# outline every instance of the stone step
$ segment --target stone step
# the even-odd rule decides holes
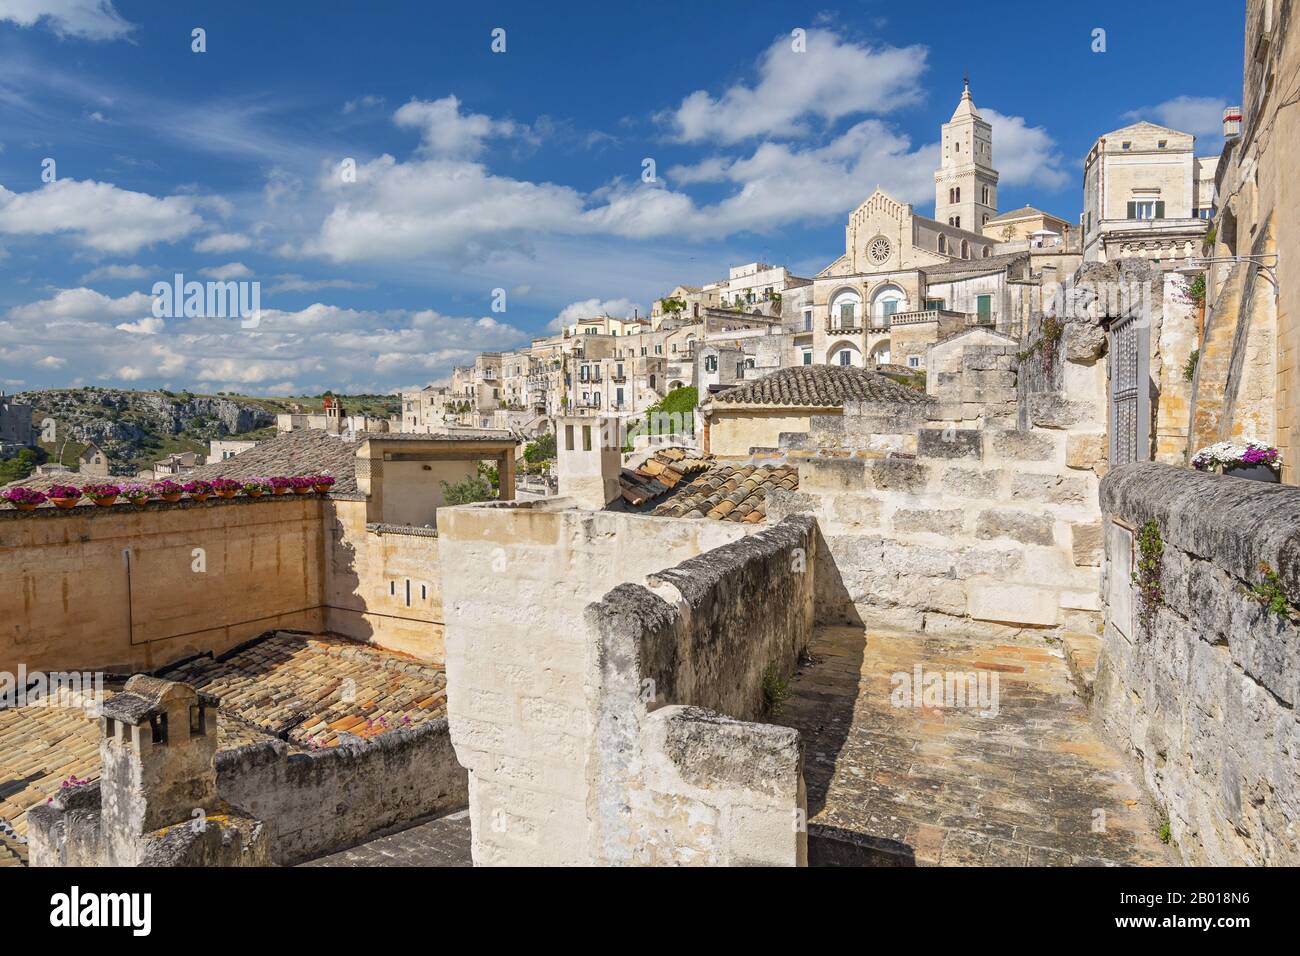
[[[1067,665],[1080,697],[1087,703],[1091,702],[1101,647],[1101,639],[1094,635],[1078,632],[1067,632],[1062,639]]]

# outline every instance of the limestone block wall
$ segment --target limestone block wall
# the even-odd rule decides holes
[[[334,499],[327,505],[324,530],[324,627],[331,631],[440,664],[444,660],[443,639],[444,624],[439,567],[439,540],[434,529],[366,524],[366,502]]]
[[[322,629],[322,499],[312,498],[232,499],[207,502],[151,503],[142,508],[81,506],[66,512],[45,508],[29,513],[6,509],[0,513],[0,670],[15,671],[21,662],[30,670],[99,669],[122,673],[150,671],[184,657],[203,652],[221,653],[268,630],[282,628],[315,631]]]
[[[1140,763],[1146,784],[1168,814],[1171,836],[1187,863],[1199,865],[1295,865],[1300,862],[1300,726],[1295,705],[1300,694],[1300,629],[1295,618],[1275,615],[1248,589],[1262,581],[1261,562],[1274,569],[1291,603],[1300,598],[1300,490],[1153,464],[1134,464],[1117,469],[1101,483],[1101,501],[1106,519],[1105,631],[1093,702],[1103,725]],[[1135,562],[1134,532],[1153,519],[1158,525],[1163,546],[1159,578],[1162,596],[1148,625],[1130,576]]]
[[[392,730],[370,739],[353,741],[317,751],[293,754],[281,740],[265,741],[218,753],[214,760],[220,797],[262,822],[269,833],[271,860],[286,866],[355,844],[371,834],[403,822],[451,812],[465,806],[468,798],[466,773],[456,760],[445,718]]]
[[[565,499],[494,504],[446,509],[439,515],[442,594],[447,616],[446,657],[450,735],[459,761],[468,771],[474,861],[480,865],[525,863],[544,866],[592,862],[588,805],[592,792],[591,750],[595,726],[592,676],[595,643],[583,619],[586,606],[602,599],[615,582],[644,582],[647,576],[753,532],[753,527],[723,522],[680,520],[617,513],[568,510]]]
[[[650,576],[645,584],[622,584],[586,609],[585,621],[594,653],[588,669],[595,722],[588,757],[591,860],[605,864],[806,865],[806,834],[800,813],[806,806],[798,732],[754,722],[765,714],[764,678],[787,679],[812,638],[816,527],[811,517],[799,516]]]
[[[1003,635],[1025,628],[1096,632],[1100,619],[1101,530],[1095,467],[1105,434],[1048,428],[1014,429],[923,428],[916,432],[916,457],[885,456],[871,450],[834,452],[800,461],[800,489],[768,495],[769,522],[794,513],[814,513],[825,545],[818,553],[816,605],[819,622],[898,628],[917,632]]]

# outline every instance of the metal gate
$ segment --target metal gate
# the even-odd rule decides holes
[[[1110,379],[1109,454],[1111,467],[1151,459],[1151,425],[1149,371],[1149,323],[1136,316],[1128,316],[1112,321],[1109,332]]]

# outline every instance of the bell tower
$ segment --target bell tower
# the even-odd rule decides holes
[[[935,220],[980,235],[984,223],[997,216],[997,185],[999,176],[992,164],[992,126],[978,114],[966,77],[961,98],[949,122],[941,127],[941,165],[935,174],[936,187]]]

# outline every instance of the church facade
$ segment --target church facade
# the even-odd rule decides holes
[[[863,367],[889,363],[923,368],[925,347],[950,329],[967,325],[967,313],[957,311],[948,296],[930,296],[927,269],[943,268],[946,286],[951,287],[953,267],[969,263],[971,273],[998,273],[1006,265],[992,260],[983,271],[980,264],[994,256],[997,240],[980,232],[983,223],[997,216],[997,172],[993,165],[992,128],[979,114],[967,84],[950,121],[942,126],[940,168],[935,172],[936,216],[930,219],[878,188],[850,214],[845,233],[845,252],[813,278],[811,335],[802,346],[804,363],[849,365]],[[993,323],[994,295],[978,305]],[[907,343],[905,354],[899,350],[900,338]]]

